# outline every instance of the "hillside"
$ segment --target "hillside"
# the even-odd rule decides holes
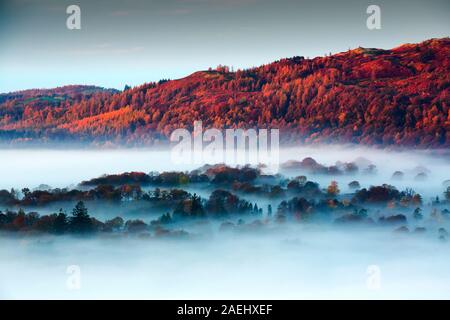
[[[0,140],[11,144],[27,142],[56,142],[121,143],[129,145],[150,145],[165,141],[172,130],[181,127],[192,128],[193,120],[202,120],[204,127],[275,128],[281,129],[281,140],[285,143],[345,142],[387,146],[450,147],[450,38],[428,40],[419,44],[406,44],[390,50],[359,48],[334,55],[309,59],[298,57],[285,59],[255,68],[231,72],[225,67],[195,73],[183,79],[150,83],[121,92],[93,87],[73,86],[47,90],[34,90],[0,95]]]

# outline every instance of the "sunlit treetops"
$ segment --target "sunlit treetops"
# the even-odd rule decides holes
[[[428,40],[418,44],[408,44],[389,50],[359,48],[334,55],[309,59],[298,57],[284,59],[255,68],[234,71],[224,66],[195,73],[183,79],[149,83],[120,92],[87,86],[75,86],[46,90],[32,90],[0,95],[0,138],[13,142],[25,138],[35,141],[46,140],[62,141],[67,138],[91,142],[110,140],[119,143],[152,145],[158,141],[165,141],[174,129],[182,127],[192,129],[194,120],[202,120],[205,128],[281,128],[281,142],[348,142],[372,145],[392,145],[434,147],[450,147],[450,111],[449,107],[450,59],[450,38]]]

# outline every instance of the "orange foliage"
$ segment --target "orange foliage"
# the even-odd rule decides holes
[[[450,68],[450,38],[428,40],[419,44],[409,44],[390,50],[366,49],[360,48],[339,54],[307,60],[302,57],[281,60],[260,67],[232,72],[226,67],[195,73],[183,79],[146,84],[120,92],[92,87],[74,86],[47,91],[37,90],[0,95],[0,136],[4,139],[47,139],[62,140],[68,137],[94,142],[109,140],[139,144],[150,144],[159,139],[166,139],[173,129],[182,127],[192,129],[194,120],[203,120],[203,127],[280,128],[282,142],[349,142],[366,144],[397,145],[432,147],[449,147],[450,124],[449,98]]]

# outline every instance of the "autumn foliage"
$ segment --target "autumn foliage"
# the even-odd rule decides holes
[[[0,139],[14,143],[21,141],[75,141],[101,144],[108,143],[119,143],[131,145],[151,145],[166,141],[172,130],[182,127],[192,129],[194,120],[202,120],[204,128],[280,128],[282,143],[345,142],[387,146],[450,147],[450,92],[450,38],[429,40],[418,44],[408,44],[389,50],[359,48],[334,55],[309,59],[298,57],[285,59],[255,68],[233,72],[224,67],[198,72],[179,80],[150,83],[120,92],[92,87],[75,86],[46,90],[36,90],[0,95]]]

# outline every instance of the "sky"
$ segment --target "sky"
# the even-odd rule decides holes
[[[49,88],[72,84],[83,84],[122,89],[126,84],[133,86],[152,81],[181,78],[193,72],[222,64],[232,66],[236,69],[257,66],[283,58],[301,55],[310,58],[343,51],[360,46],[365,47],[392,48],[404,43],[418,42],[431,38],[448,37],[450,28],[450,0],[371,0],[342,0],[338,1],[310,0],[83,0],[0,0],[0,93],[33,88]],[[373,3],[381,8],[381,30],[369,30],[366,25],[367,7]],[[67,6],[76,4],[81,8],[81,30],[69,30],[65,22],[69,16],[66,12]]]

